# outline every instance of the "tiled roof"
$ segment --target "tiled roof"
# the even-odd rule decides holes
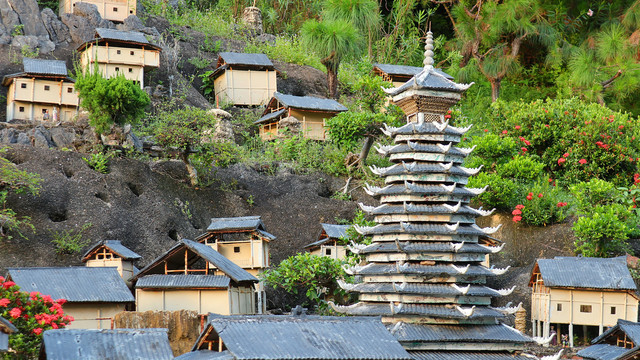
[[[593,339],[592,342],[594,344],[601,342],[614,333],[618,331],[622,331],[627,337],[637,345],[640,345],[640,323],[636,322],[629,321],[621,319],[618,319],[616,325],[610,328],[599,336]]]
[[[460,246],[457,250],[457,254],[470,253],[476,253],[487,254],[492,252],[485,247],[474,243],[468,243],[466,242],[461,244],[447,243],[422,243],[400,242],[400,244],[404,253],[420,253],[427,252],[450,253],[455,250],[454,246]],[[398,247],[395,242],[386,242],[384,243],[374,243],[361,250],[360,249],[360,254],[376,253],[383,252],[398,252]]]
[[[212,218],[210,224],[207,229],[207,231],[244,230],[257,230],[259,229],[264,230],[265,228],[260,216],[246,216],[242,217],[216,218]]]
[[[124,31],[112,29],[104,28],[96,28],[96,33],[100,39],[111,40],[118,40],[128,42],[132,42],[144,44],[148,44],[149,43],[144,34],[140,32],[134,31]]]
[[[505,342],[526,343],[531,342],[531,339],[515,329],[503,324],[489,325],[428,325],[401,323],[396,326],[390,326],[390,330],[395,337],[402,342],[496,342],[500,343]]]
[[[169,274],[167,275],[161,274],[142,276],[136,283],[136,288],[157,289],[178,289],[201,288],[227,288],[230,283],[230,278],[226,276],[222,275],[174,274]]]
[[[23,58],[23,68],[25,73],[30,74],[57,75],[63,76],[67,76],[68,74],[65,61],[59,60],[50,60],[27,58]]]
[[[279,93],[280,92],[274,92],[274,98],[276,99],[286,107],[331,112],[340,112],[349,110],[345,106],[332,99],[326,99],[308,96],[297,96]]]
[[[392,310],[389,303],[369,303],[361,302],[353,305],[342,307],[336,305],[336,309],[343,311],[347,309],[350,315],[365,316],[392,316],[412,315],[424,317],[442,318],[452,320],[469,320],[473,321],[482,320],[495,322],[499,318],[504,318],[504,314],[497,310],[487,307],[474,307],[469,315],[465,314],[457,309],[447,305],[418,304],[402,303],[398,306],[394,305],[394,309]],[[470,306],[465,310],[471,310]]]
[[[390,234],[426,234],[424,233],[443,235],[474,235],[476,236],[485,235],[485,232],[476,225],[460,225],[454,228],[444,225],[426,225],[404,224],[394,225],[377,225],[373,227],[366,227],[360,228],[363,235]]]
[[[328,237],[338,239],[344,237],[348,236],[347,235],[346,231],[353,226],[351,225],[343,225],[331,224],[321,223],[322,228],[327,235]]]
[[[273,68],[274,65],[268,57],[268,56],[264,54],[254,53],[244,53],[224,52],[219,53],[219,57],[223,59],[226,64],[233,65],[249,65],[256,66],[269,67]]]
[[[533,360],[530,356],[518,355],[502,352],[488,352],[466,351],[411,351],[410,353],[414,360]]]
[[[286,109],[282,109],[274,112],[270,112],[264,115],[260,118],[254,122],[254,124],[258,124],[269,121],[270,120],[278,117],[283,114],[288,110]]]
[[[501,296],[499,292],[488,287],[479,285],[463,286],[456,288],[451,285],[422,283],[409,283],[398,285],[394,285],[390,283],[360,283],[354,285],[351,290],[361,293],[374,293],[407,294],[427,294],[437,296],[486,296],[497,297]]]
[[[134,298],[127,286],[115,267],[43,267],[39,268],[8,268],[9,277],[25,292],[38,292],[44,295],[49,295],[54,299],[65,299],[69,302],[133,302]]]
[[[423,70],[423,67],[419,67],[403,65],[383,64],[376,63],[372,65],[378,68],[382,71],[390,75],[396,75],[413,76],[419,73]],[[454,78],[444,72],[440,69],[435,68],[434,71],[444,76],[448,79],[453,80]]]
[[[401,274],[415,274],[437,276],[441,275],[448,276],[493,276],[494,274],[485,267],[476,265],[462,266],[455,268],[451,265],[423,265],[412,263],[407,263],[403,265],[370,263],[368,265],[362,266],[355,266],[357,270],[353,271],[359,275],[378,275]]]
[[[226,351],[219,352],[211,350],[199,350],[195,351],[192,351],[179,356],[173,360],[208,360],[212,359],[221,360],[233,360],[237,359],[228,351],[224,350]]]
[[[41,353],[45,354],[47,360],[100,360],[107,359],[130,360],[174,360],[167,333],[167,329],[150,329],[120,329],[108,330],[86,329],[65,329],[49,330],[44,332]]]
[[[397,341],[386,329],[379,318],[369,317],[294,316],[216,316],[210,313],[208,326],[204,334],[219,335],[230,353],[237,359],[383,359],[410,359],[408,354]]]
[[[632,349],[625,348],[607,344],[597,344],[593,345],[581,350],[576,354],[587,360],[615,360],[620,358],[624,355],[629,355],[635,353],[640,354],[640,347],[636,347]]]
[[[119,256],[123,259],[128,260],[135,260],[141,258],[141,256],[123,245],[120,240],[105,240],[96,244],[86,252],[83,256],[83,261],[86,261],[88,256],[93,252],[102,246],[104,246]]]
[[[550,287],[562,287],[585,288],[629,290],[636,290],[636,286],[627,267],[625,257],[617,258],[562,257],[557,257],[553,259],[538,259],[537,264],[541,273],[545,286]],[[572,269],[572,271],[567,271],[567,269]]]

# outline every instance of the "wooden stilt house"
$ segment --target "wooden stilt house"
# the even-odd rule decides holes
[[[259,126],[260,137],[264,140],[269,140],[274,138],[285,128],[298,132],[306,138],[317,140],[326,140],[327,136],[325,130],[326,120],[336,115],[341,112],[349,110],[344,106],[333,99],[325,99],[307,96],[298,96],[283,94],[276,92],[269,102],[261,118],[253,123]]]
[[[7,111],[6,120],[29,120],[48,121],[54,124],[59,121],[71,121],[77,114],[79,101],[74,86],[74,80],[69,78],[65,62],[58,60],[48,60],[23,58],[23,72],[4,76],[2,85],[9,87],[7,94]]]
[[[0,316],[0,353],[8,351],[9,347],[8,339],[10,334],[17,332],[18,330],[12,323]]]
[[[207,245],[186,239],[182,239],[164,254],[142,269],[132,279],[135,285],[137,311],[145,311],[154,310],[159,311],[190,310],[196,311],[200,314],[206,314],[210,312],[226,315],[235,314],[256,314],[255,286],[258,279]]]
[[[132,31],[122,31],[97,27],[94,40],[90,40],[79,46],[77,50],[80,54],[80,63],[83,70],[94,71],[95,66],[105,78],[122,75],[127,79],[135,82],[144,88],[144,73],[145,69],[160,67],[160,47],[149,42],[143,33]]]
[[[73,329],[108,329],[112,327],[112,320],[115,314],[127,310],[134,302],[134,297],[115,267],[44,267],[40,268],[9,268],[7,279],[14,281],[25,292],[38,292],[43,295],[48,295],[54,299],[64,299],[68,300],[63,305],[64,312],[76,319],[67,327]]]
[[[116,267],[119,273],[130,288],[131,284],[130,280],[137,271],[134,262],[142,257],[126,247],[118,240],[105,240],[96,244],[83,255],[82,262],[88,267]]]
[[[48,330],[44,332],[40,352],[39,360],[94,360],[107,359],[130,360],[150,359],[157,360],[170,360],[174,359],[171,347],[169,342],[167,329],[146,328],[142,329],[77,330],[65,329]]]
[[[136,15],[137,11],[137,1],[133,0],[82,0],[84,2],[96,5],[99,13],[103,19],[109,20],[115,22],[123,22],[129,15]],[[60,18],[64,13],[72,14],[76,3],[80,2],[81,0],[60,0],[58,7]]]
[[[243,217],[221,218],[212,218],[206,232],[194,240],[200,243],[206,244],[243,269],[257,277],[270,266],[270,242],[277,238],[268,232],[260,216],[245,216]],[[264,284],[260,281],[256,286],[257,305],[259,314],[266,311],[266,297]]]
[[[532,288],[531,308],[532,329],[534,336],[550,336],[550,327],[555,325],[558,342],[563,334],[568,337],[571,347],[575,335],[579,332],[582,338],[592,338],[603,333],[605,328],[614,326],[619,319],[637,322],[639,300],[636,286],[627,267],[626,256],[615,258],[559,257],[552,259],[539,259],[534,266],[528,285]]]
[[[321,225],[322,229],[320,234],[318,240],[305,246],[304,249],[312,254],[312,255],[329,257],[338,260],[344,259],[346,255],[346,245],[344,245],[347,240],[347,229],[351,228],[351,225],[344,225],[328,224],[322,223]]]
[[[265,54],[241,53],[223,52],[218,55],[217,68],[212,72],[210,76],[214,83],[216,104],[219,107],[221,103],[230,103],[234,105],[243,105],[247,106],[256,105],[265,105],[269,100],[272,94],[277,91],[277,83],[276,78],[277,72],[273,64]]]
[[[361,206],[378,224],[372,227],[355,226],[358,233],[371,237],[372,245],[357,245],[351,250],[365,257],[364,263],[346,270],[357,278],[356,284],[340,283],[343,288],[358,295],[360,302],[347,306],[332,305],[337,312],[353,315],[381,316],[383,321],[415,359],[466,359],[521,360],[530,359],[519,353],[530,340],[526,335],[497,322],[518,308],[498,308],[491,306],[491,298],[508,295],[512,290],[496,290],[486,286],[487,279],[504,273],[507,269],[488,268],[482,265],[486,256],[497,249],[478,243],[481,237],[494,233],[499,228],[479,228],[474,219],[491,213],[469,207],[469,200],[484,190],[465,187],[469,177],[478,173],[479,169],[464,168],[461,163],[472,150],[456,147],[468,129],[450,126],[445,120],[446,111],[459,100],[462,94],[470,85],[457,84],[433,69],[433,34],[427,32],[424,68],[402,86],[385,90],[407,115],[407,124],[400,127],[385,127],[384,133],[392,138],[394,145],[379,147],[395,165],[384,168],[371,167],[374,173],[384,178],[385,187],[369,187],[368,192],[381,201],[379,206]]]
[[[411,357],[388,331],[378,318],[368,317],[295,316],[217,316],[210,314],[207,325],[196,342],[191,352],[177,358],[177,360],[202,359],[319,359],[411,359]]]
[[[619,319],[616,325],[612,327],[592,341],[592,345],[580,351],[576,354],[586,360],[635,360],[640,359],[640,323],[629,321]]]

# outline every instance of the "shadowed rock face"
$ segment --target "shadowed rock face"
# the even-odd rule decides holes
[[[84,234],[84,239],[90,239],[92,243],[107,239],[122,240],[123,244],[143,256],[137,265],[144,266],[165,251],[180,238],[192,239],[205,231],[211,218],[251,215],[261,215],[268,231],[278,237],[271,245],[271,257],[273,265],[298,251],[320,233],[320,222],[333,222],[335,217],[352,218],[356,207],[354,203],[331,199],[330,195],[344,183],[322,174],[299,176],[280,170],[274,170],[275,175],[267,175],[245,166],[235,166],[217,171],[216,176],[219,180],[214,185],[200,189],[186,187],[187,175],[181,162],[173,161],[148,164],[130,159],[112,159],[109,164],[110,174],[100,174],[88,167],[81,154],[12,144],[7,157],[21,169],[38,173],[43,179],[40,196],[23,195],[10,195],[8,206],[21,215],[30,216],[37,230],[36,234],[25,232],[26,240],[16,235],[13,239],[0,239],[0,275],[7,267],[24,266],[56,266],[79,265],[81,254],[56,255],[54,246],[51,242],[52,232],[80,228],[87,223],[93,224]],[[253,200],[251,206],[247,200],[251,195]]]

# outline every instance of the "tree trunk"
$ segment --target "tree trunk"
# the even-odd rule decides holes
[[[501,79],[499,78],[493,78],[495,79],[490,79],[491,86],[491,90],[492,102],[494,102],[498,100],[500,92],[501,83]]]
[[[188,147],[187,150],[183,152],[180,153],[181,160],[185,163],[189,176],[191,185],[194,186],[194,187],[198,185],[198,176],[197,171],[193,165],[192,164],[189,157],[190,153]]]
[[[368,136],[365,138],[365,142],[361,150],[358,161],[360,167],[364,167],[364,165],[374,141],[374,139],[372,136]]]
[[[327,67],[327,76],[329,92],[329,97],[337,100],[338,93],[337,89],[338,83],[338,75],[337,71],[338,70],[334,71],[329,67]]]

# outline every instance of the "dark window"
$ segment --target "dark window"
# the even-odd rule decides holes
[[[19,106],[19,112],[24,112],[25,110],[25,108],[21,106],[20,108]]]
[[[325,254],[327,255],[331,255],[332,253],[331,249],[330,248],[326,248],[328,249],[325,249]]]
[[[42,113],[44,114],[47,113],[47,109],[42,109]]]
[[[136,53],[134,51],[130,51],[130,55],[134,56],[133,55]]]
[[[68,93],[72,93],[73,92],[73,88],[72,87],[68,87],[67,90]]]
[[[132,73],[133,71],[133,69],[131,68],[129,68],[129,73]]]
[[[113,7],[113,11],[116,12],[118,12],[118,8],[117,7]]]
[[[119,72],[120,68],[119,70],[119,67],[115,67],[115,71],[118,72]]]
[[[616,307],[611,307],[610,309],[610,313],[613,315],[617,314],[616,313]]]
[[[580,312],[585,313],[591,313],[592,311],[592,306],[590,305],[580,305]]]
[[[236,247],[238,246],[234,247],[234,253],[239,253],[240,251],[240,247]]]
[[[117,50],[117,54],[121,54],[121,50]]]
[[[562,311],[562,304],[558,303],[556,309],[557,307],[557,311]]]
[[[130,10],[130,14],[133,14],[133,10]]]
[[[25,83],[21,83],[21,88],[25,89],[26,87],[27,89],[27,84]]]
[[[49,91],[50,90],[50,86],[49,85],[45,85],[44,88],[45,91]]]

